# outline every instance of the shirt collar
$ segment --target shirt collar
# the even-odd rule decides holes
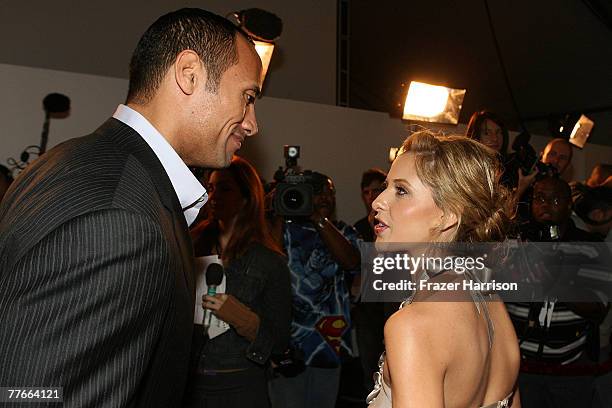
[[[194,221],[200,209],[206,202],[208,198],[206,190],[163,136],[146,118],[136,111],[125,105],[120,104],[113,115],[114,118],[122,122],[136,131],[145,141],[151,148],[160,161],[169,178],[183,210],[188,226]]]

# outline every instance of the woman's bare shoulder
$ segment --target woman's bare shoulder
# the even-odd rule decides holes
[[[449,347],[445,346],[447,336],[442,335],[435,318],[439,308],[419,303],[412,303],[397,312],[389,318],[385,326],[386,367],[389,382],[393,389],[393,405],[405,406],[409,403],[415,406],[441,407],[444,403],[444,377],[448,366],[449,356],[447,351]]]
[[[452,336],[447,335],[452,331],[452,327],[458,324],[460,319],[462,306],[445,302],[415,302],[397,311],[386,322],[384,331],[386,344],[393,343],[398,344],[411,349],[403,351],[418,352],[420,347],[434,348],[441,351],[435,355],[441,360],[448,356],[446,350],[450,349],[449,345],[453,342]]]
[[[426,302],[414,302],[399,310],[389,318],[385,327],[387,331],[387,325],[390,330],[400,329],[421,329],[427,332],[431,330],[436,331],[442,330],[448,332],[448,327],[444,324],[455,323],[458,318],[472,311],[473,307],[469,302],[457,302],[430,301]]]

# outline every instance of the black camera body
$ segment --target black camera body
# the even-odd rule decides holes
[[[527,175],[535,170],[538,174],[538,178],[549,176],[555,177],[559,175],[555,167],[549,164],[543,163],[539,158],[533,146],[529,143],[530,139],[530,134],[526,132],[523,132],[518,135],[512,145],[512,149],[514,150],[514,158],[518,164],[524,176]]]
[[[275,215],[297,220],[309,217],[314,213],[314,197],[322,192],[329,179],[326,175],[310,170],[301,171],[296,161],[299,157],[300,147],[284,145],[284,151],[286,163],[285,169],[281,165],[274,175],[274,182],[267,185],[267,191],[274,191],[272,202],[272,209]]]
[[[274,212],[278,215],[285,217],[309,217],[313,212],[313,199],[314,193],[312,172],[308,171],[297,173],[290,169],[284,172],[281,180],[277,183],[273,203]]]
[[[537,163],[536,161],[535,167],[538,173],[537,179],[541,179],[545,177],[559,177],[559,174],[557,170],[553,165],[544,163],[542,161],[538,161]]]
[[[288,218],[309,217],[313,212],[313,198],[314,194],[313,183],[313,176],[311,171],[299,172],[298,161],[300,154],[300,146],[284,145],[285,168],[281,167],[275,172],[273,186],[275,190],[272,206],[273,211],[277,215]]]

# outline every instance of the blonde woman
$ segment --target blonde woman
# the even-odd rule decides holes
[[[376,387],[367,399],[371,408],[445,407],[450,408],[481,407],[520,407],[520,400],[515,386],[519,368],[520,357],[516,335],[503,303],[492,296],[468,292],[456,295],[465,297],[466,301],[450,302],[444,300],[441,293],[417,292],[411,300],[388,320],[385,327],[385,353],[382,357]],[[508,193],[499,183],[499,164],[494,151],[477,142],[461,136],[442,137],[424,131],[412,135],[405,141],[400,154],[391,167],[384,190],[373,203],[377,221],[375,228],[377,243],[486,242],[503,240],[508,220]],[[458,276],[453,270],[435,275],[434,280],[450,281]]]

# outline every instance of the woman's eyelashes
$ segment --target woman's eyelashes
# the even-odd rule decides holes
[[[395,188],[396,195],[400,196],[404,196],[410,193],[409,192],[405,187],[404,187],[400,185],[396,185]]]
[[[410,194],[409,189],[399,184],[395,183],[393,183],[393,184],[395,191],[395,195],[400,196],[404,196]],[[382,183],[381,188],[381,194],[389,187],[389,183],[386,181]]]

